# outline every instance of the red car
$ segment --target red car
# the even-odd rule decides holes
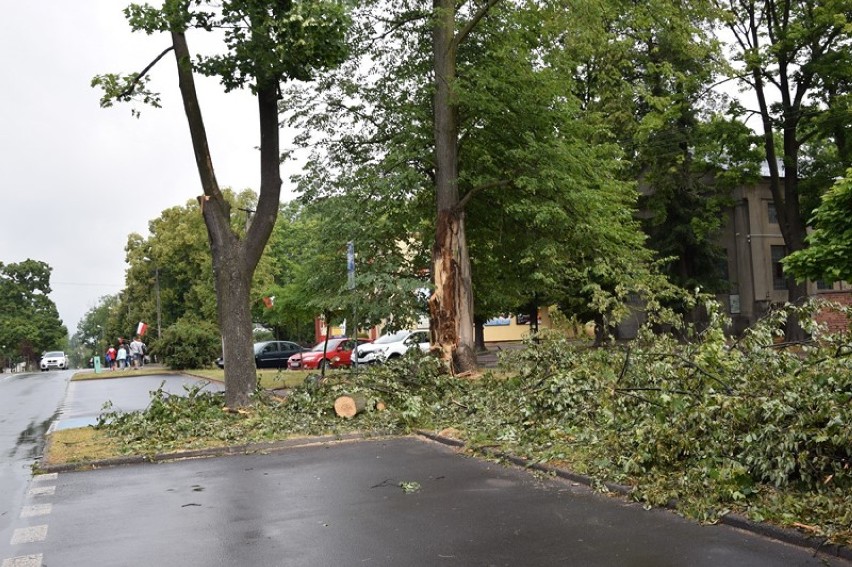
[[[304,369],[308,370],[317,369],[323,365],[327,368],[339,368],[351,366],[352,352],[356,345],[355,339],[345,338],[333,338],[328,340],[327,348],[325,341],[321,341],[310,350],[292,355],[288,360],[288,367],[292,370]],[[357,344],[365,344],[372,341],[365,339],[358,339]],[[325,358],[323,355],[325,349]]]

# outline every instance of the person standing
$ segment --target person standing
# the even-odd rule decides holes
[[[115,348],[111,344],[106,352],[106,359],[111,371],[112,370],[115,370],[116,360],[117,353]]]
[[[141,341],[140,337],[137,335],[131,342],[129,346],[130,355],[132,358],[132,363],[134,367],[139,368],[143,367],[144,345]]]
[[[127,357],[128,353],[126,348],[122,341],[119,346],[117,353],[118,366],[122,369],[127,369]]]

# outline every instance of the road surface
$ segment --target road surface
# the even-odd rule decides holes
[[[397,566],[690,566],[847,566],[851,563],[724,526],[701,526],[665,510],[647,509],[619,498],[608,498],[565,480],[537,477],[521,469],[463,456],[440,444],[412,437],[307,445],[273,453],[190,460],[44,475],[27,480],[27,468],[40,450],[40,436],[55,415],[59,425],[91,420],[105,399],[114,399],[125,409],[136,409],[147,404],[147,390],[157,388],[162,378],[136,382],[137,378],[70,383],[65,403],[59,404],[68,375],[52,373],[0,381],[4,425],[21,433],[2,438],[11,463],[4,463],[0,567],[85,566],[227,566],[236,565],[323,566],[352,565]],[[16,485],[10,498],[4,482],[11,478]],[[168,388],[181,390],[177,381]]]

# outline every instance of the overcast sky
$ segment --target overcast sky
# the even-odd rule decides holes
[[[0,23],[0,51],[3,55],[2,103],[0,107],[0,261],[6,264],[32,258],[52,266],[52,297],[69,332],[73,334],[81,317],[104,296],[122,290],[126,266],[124,247],[132,231],[147,236],[148,223],[168,207],[180,206],[202,193],[178,91],[174,58],[167,55],[150,74],[152,89],[161,92],[163,109],[142,108],[142,118],[134,118],[126,104],[107,109],[99,108],[100,91],[89,87],[94,74],[139,71],[168,45],[167,37],[131,33],[121,11],[130,0],[64,0],[24,1],[0,0],[4,15]],[[219,186],[259,189],[256,104],[247,92],[224,94],[214,80],[199,80],[198,87]],[[290,198],[289,171],[283,171],[282,201]],[[189,35],[190,50],[200,41]]]

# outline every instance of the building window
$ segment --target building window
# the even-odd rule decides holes
[[[730,282],[729,266],[728,249],[723,249],[723,254],[719,261],[719,271],[722,279],[726,282]]]
[[[787,281],[783,272],[783,268],[781,261],[786,255],[786,247],[782,245],[771,245],[771,264],[774,290],[787,290]]]
[[[827,283],[822,280],[817,280],[816,285],[817,290],[823,291],[828,290],[833,290],[833,284],[831,284]]]
[[[768,222],[771,224],[778,224],[778,219],[777,210],[775,206],[775,203],[770,201],[771,202],[767,202],[767,210]]]

